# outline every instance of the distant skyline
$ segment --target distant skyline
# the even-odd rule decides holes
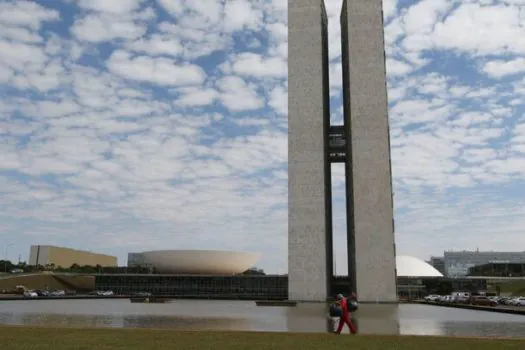
[[[163,249],[222,249],[261,252],[264,256],[257,266],[273,274],[287,271],[287,2],[283,0],[210,0],[205,2],[184,0],[76,0],[38,1],[1,1],[0,10],[0,259],[4,258],[6,243],[9,260],[28,259],[30,244],[58,245],[116,255],[124,265],[128,252]],[[492,1],[484,5],[472,0],[384,0],[385,32],[389,91],[397,253],[426,260],[447,250],[525,251],[525,105],[525,21],[523,0]],[[329,22],[333,122],[342,122],[339,23],[341,0],[325,0]],[[346,272],[343,167],[333,166],[335,255],[338,273]]]

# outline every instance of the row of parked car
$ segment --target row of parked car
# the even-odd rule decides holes
[[[65,296],[66,292],[63,290],[48,291],[46,290],[25,290],[23,293],[24,297],[31,298],[42,297],[42,296],[46,297],[51,296],[56,297]]]
[[[104,296],[113,296],[114,294],[114,292],[112,291],[94,291],[90,293],[89,294],[89,295]]]
[[[450,303],[459,303],[475,305],[486,306],[496,306],[500,305],[513,306],[525,306],[525,297],[510,297],[488,296],[477,295],[475,296],[470,295],[470,293],[465,293],[459,292],[448,295],[430,295],[425,297],[424,300],[433,302]]]
[[[24,297],[32,298],[41,297],[58,297],[67,295],[76,294],[73,292],[72,294],[71,292],[67,293],[63,290],[48,291],[36,290],[25,290],[23,293]],[[94,291],[90,293],[89,294],[89,295],[100,296],[112,296],[114,295],[113,291]]]
[[[511,298],[498,298],[498,303],[502,305],[515,306],[525,306],[525,297],[513,297]]]

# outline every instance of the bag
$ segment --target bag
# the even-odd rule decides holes
[[[348,302],[348,308],[349,312],[353,312],[358,310],[358,305],[356,301],[352,301]]]
[[[340,306],[336,304],[332,304],[330,307],[329,311],[330,317],[340,317],[342,313],[342,310]]]

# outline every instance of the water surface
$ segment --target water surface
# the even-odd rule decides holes
[[[88,327],[118,327],[167,328],[181,330],[227,330],[292,332],[327,332],[333,327],[327,316],[326,306],[322,304],[301,304],[296,307],[258,307],[252,301],[175,300],[165,304],[153,304],[131,303],[126,299],[112,300],[90,300],[0,301],[0,324],[21,325],[38,325]],[[525,337],[525,316],[415,304],[402,304],[398,305],[361,305],[359,310],[352,315],[356,323],[360,333],[475,336]]]

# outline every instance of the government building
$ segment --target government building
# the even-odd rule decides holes
[[[289,298],[288,283],[288,275],[256,275],[244,273],[257,263],[260,258],[259,253],[204,250],[161,250],[131,253],[128,256],[128,267],[148,267],[152,269],[151,273],[127,274],[101,274],[96,276],[97,290],[111,290],[118,294],[130,294],[142,292],[148,292],[158,296],[165,296],[185,298],[217,298],[246,299],[285,299]],[[448,280],[437,270],[426,262],[411,256],[396,256],[397,286],[398,297],[412,299],[439,292],[444,286],[453,290],[486,290],[486,280],[457,279]],[[348,294],[351,288],[348,276],[333,276],[331,281],[333,294]]]
[[[69,268],[75,264],[81,266],[91,266],[112,267],[117,267],[117,257],[103,254],[94,253],[89,251],[77,250],[69,248],[46,245],[32,245],[30,248],[29,265],[34,266],[52,266],[56,268]]]

